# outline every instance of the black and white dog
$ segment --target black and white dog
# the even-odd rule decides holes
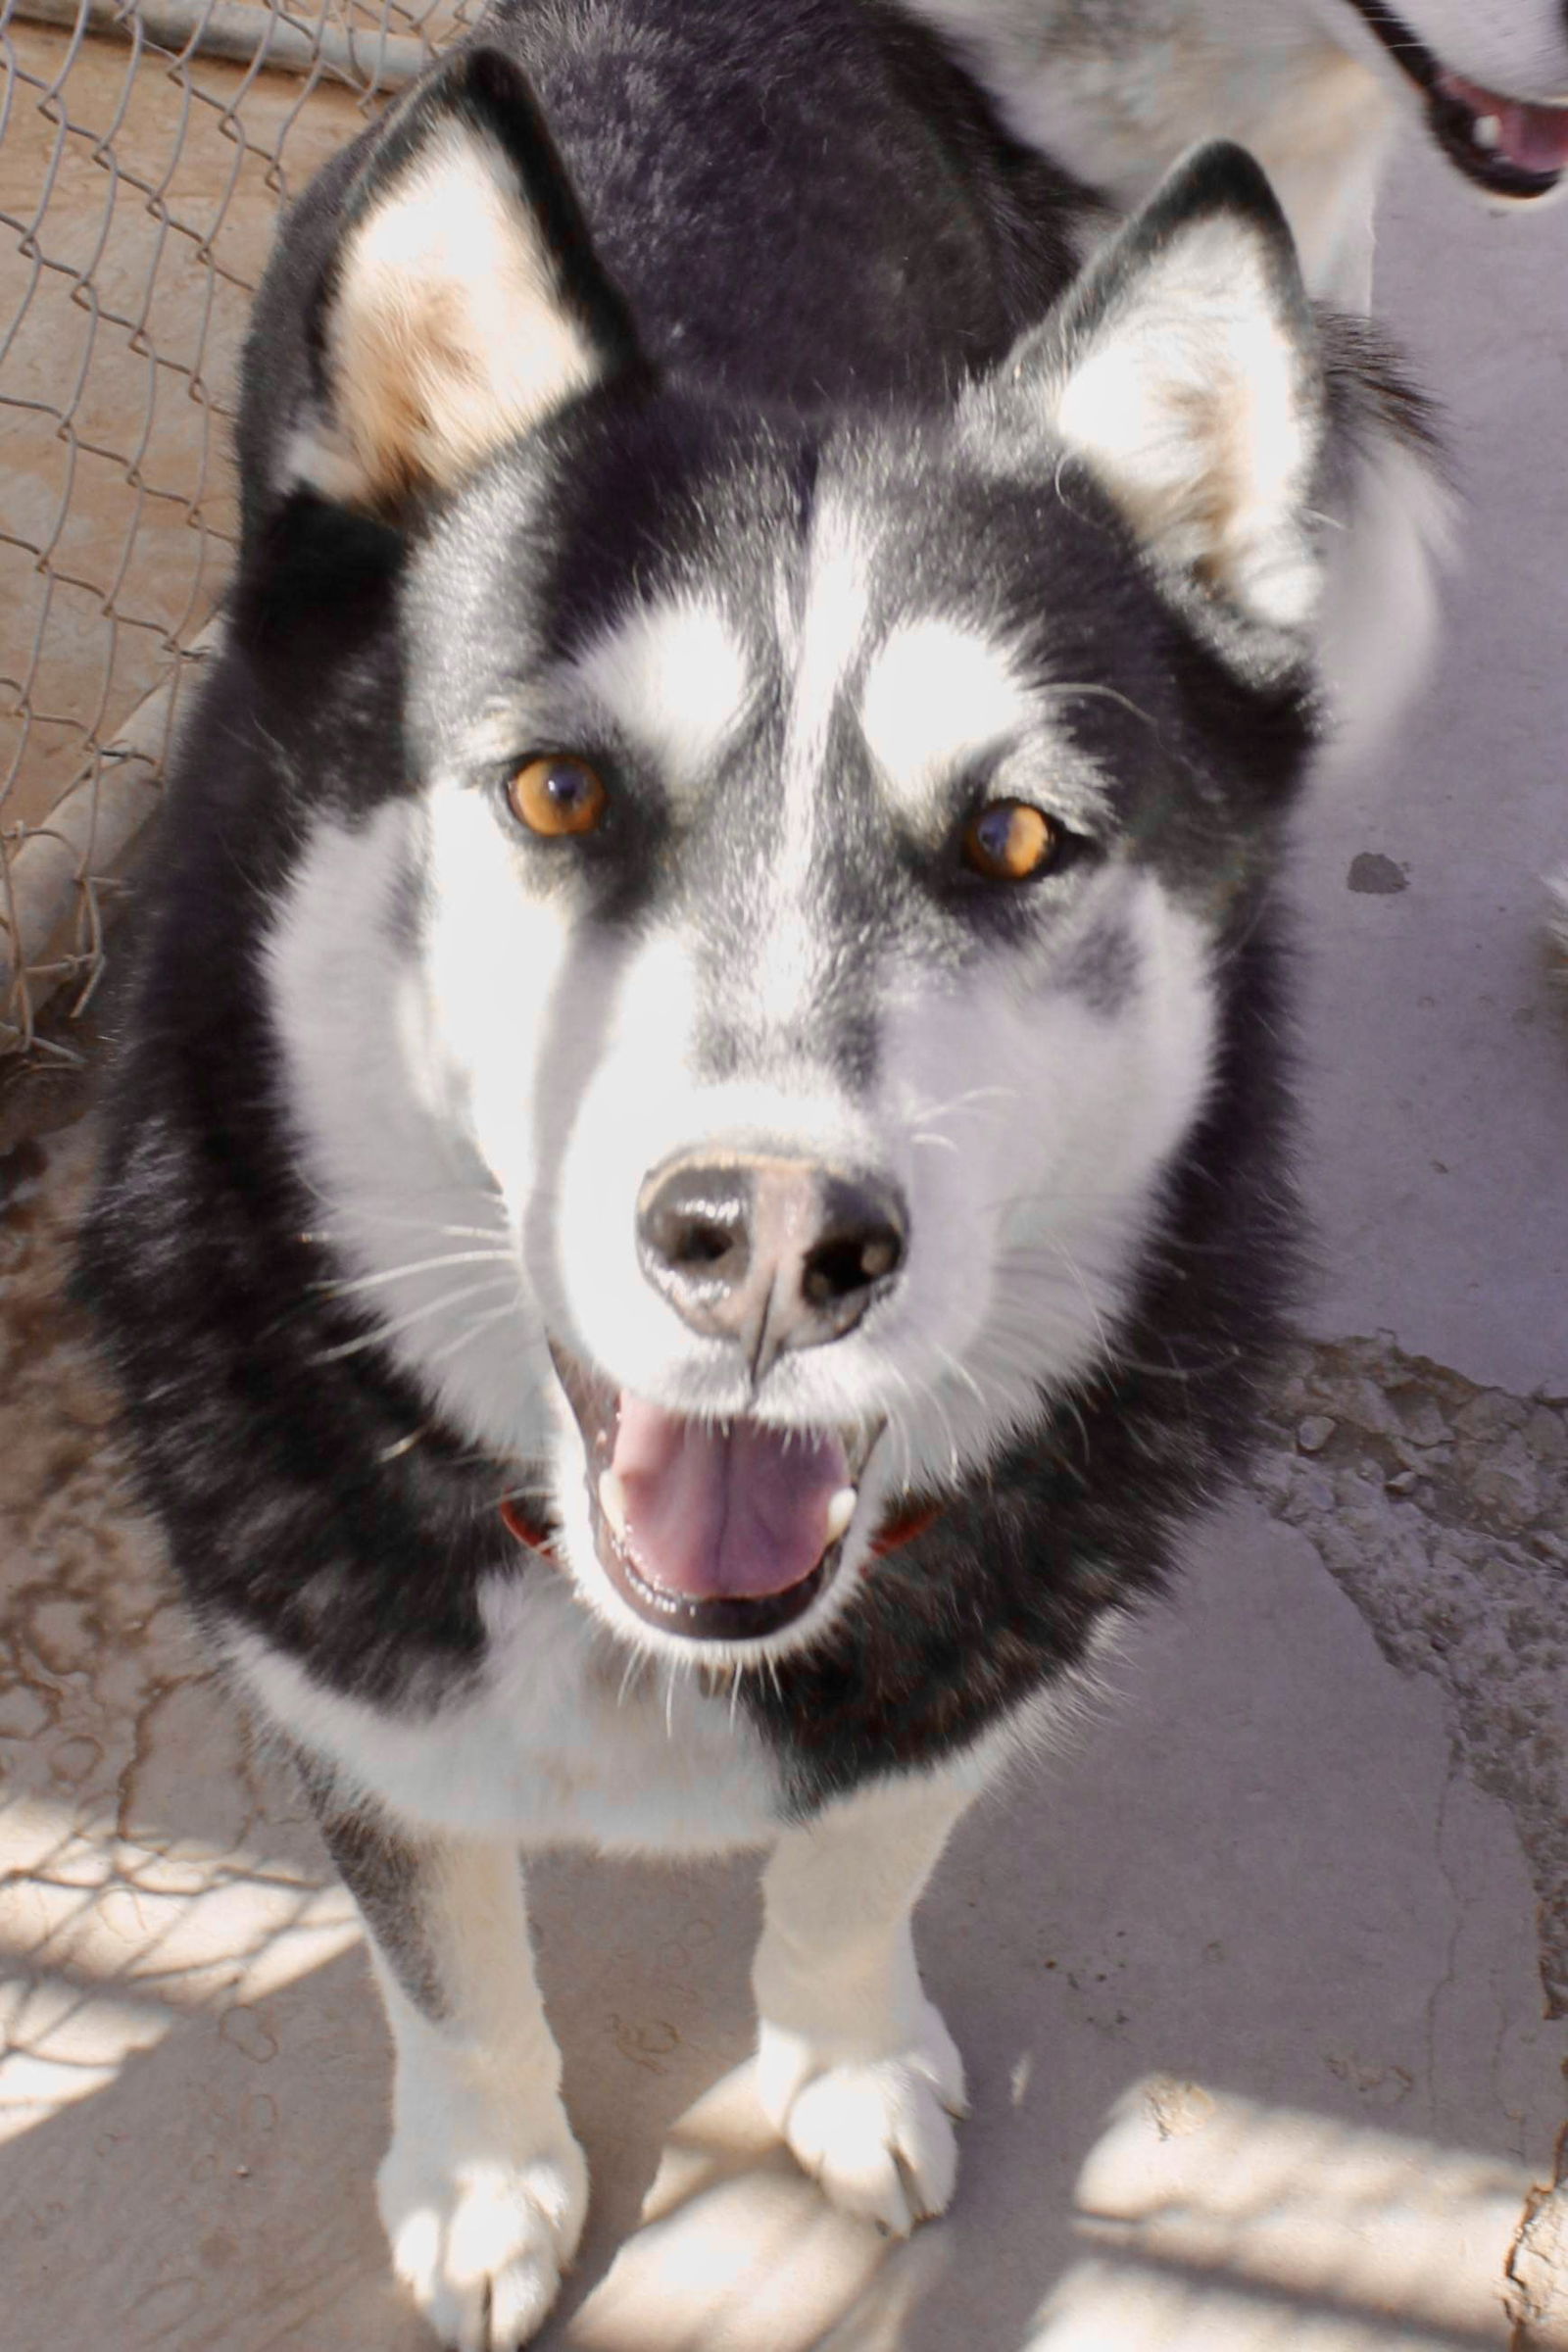
[[[587,2184],[530,1968],[517,1849],[564,1839],[640,1852],[769,1846],[757,1972],[761,2100],[829,2197],[901,2232],[950,2199],[962,2069],[915,1973],[909,1915],[954,1822],[1001,1767],[1057,1721],[1243,1453],[1297,1239],[1284,1152],[1273,881],[1286,815],[1317,727],[1314,646],[1325,539],[1375,451],[1420,443],[1419,412],[1359,332],[1316,323],[1266,180],[1235,147],[1199,152],[1075,281],[1073,189],[999,132],[977,91],[916,26],[853,0],[562,0],[507,6],[317,182],[290,220],[259,309],[244,395],[245,545],[223,651],[175,777],[83,1266],[128,1395],[138,1459],[198,1618],[238,1690],[298,1758],[330,1847],[366,1917],[396,2045],[395,2124],[379,2193],[397,2270],[449,2343],[497,2352],[539,2325],[581,2229]]]

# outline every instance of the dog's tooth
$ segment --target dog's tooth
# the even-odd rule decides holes
[[[854,1515],[858,1500],[858,1490],[852,1486],[846,1486],[835,1493],[829,1502],[827,1512],[827,1539],[829,1544],[838,1542],[846,1532]]]
[[[618,1541],[625,1539],[627,1522],[627,1507],[623,1485],[617,1472],[608,1467],[602,1474],[599,1484],[599,1501],[605,1517]]]
[[[1494,115],[1475,118],[1472,126],[1472,137],[1475,144],[1487,151],[1494,150],[1500,145],[1502,132],[1500,119]]]

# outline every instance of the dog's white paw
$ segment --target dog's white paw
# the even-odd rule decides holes
[[[515,2132],[505,2134],[512,2147],[454,2146],[402,2132],[394,2140],[378,2176],[378,2202],[395,2271],[449,2352],[514,2352],[532,2338],[556,2299],[562,2274],[575,2250],[587,2205],[587,2166],[563,2115],[530,2155],[518,2152]]]
[[[858,2058],[815,2046],[808,2037],[763,2022],[760,2035],[757,2080],[762,2105],[801,2164],[838,2208],[904,2237],[920,2222],[944,2212],[952,2197],[956,2174],[956,2142],[952,2120],[966,2111],[961,2058],[938,2012],[928,2002],[917,2034],[895,2052]]]

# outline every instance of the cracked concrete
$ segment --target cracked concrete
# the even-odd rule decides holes
[[[1406,1355],[1389,1336],[1297,1350],[1274,1422],[1280,1443],[1259,1469],[1258,1490],[1278,1516],[1303,1532],[1367,1619],[1385,1654],[1402,1670],[1433,1674],[1450,1699],[1459,1751],[1478,1784],[1508,1806],[1532,1868],[1538,1900],[1542,1977],[1552,2016],[1568,2014],[1568,1398],[1522,1397],[1477,1386],[1444,1367]]]
[[[1506,2270],[1509,2286],[1505,2301],[1514,2328],[1509,2352],[1527,2352],[1561,2340],[1568,2332],[1568,2128],[1559,2136],[1550,2182],[1533,2188],[1512,2244]]]
[[[745,2067],[755,1886],[747,1866],[663,1874],[559,1859],[534,1873],[541,1967],[596,2187],[588,2243],[546,2352],[1568,2352],[1568,2226],[1562,2067],[1568,2052],[1568,1850],[1563,1833],[1568,1636],[1568,1024],[1539,950],[1540,873],[1568,856],[1560,628],[1568,477],[1552,465],[1565,360],[1568,218],[1509,233],[1418,164],[1398,177],[1384,249],[1392,311],[1453,404],[1475,514],[1447,661],[1396,758],[1352,789],[1321,794],[1302,824],[1304,1189],[1318,1216],[1324,1272],[1256,1489],[1215,1522],[1176,1604],[1130,1638],[1085,1735],[964,1826],[919,1923],[927,1980],[966,2051],[975,2098],[953,2217],[897,2250],[828,2212],[760,2125]],[[192,1647],[117,1463],[105,1396],[61,1296],[67,1230],[91,1142],[79,1128],[0,1161],[13,1193],[0,1209],[0,2238],[7,2352],[423,2352],[428,2339],[390,2292],[369,2186],[384,2131],[388,2055],[355,1925],[291,1786],[259,1757]],[[24,1125],[1,1089],[0,1149]]]

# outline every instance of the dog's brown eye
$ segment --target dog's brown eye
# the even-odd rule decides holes
[[[1021,881],[1045,871],[1057,856],[1065,838],[1060,827],[1043,812],[1026,802],[1004,801],[991,804],[972,818],[964,830],[962,847],[965,862],[975,871],[993,880]]]
[[[609,798],[602,778],[587,761],[566,754],[537,758],[526,762],[512,779],[507,792],[513,811],[532,832],[549,838],[589,834],[602,823]]]

